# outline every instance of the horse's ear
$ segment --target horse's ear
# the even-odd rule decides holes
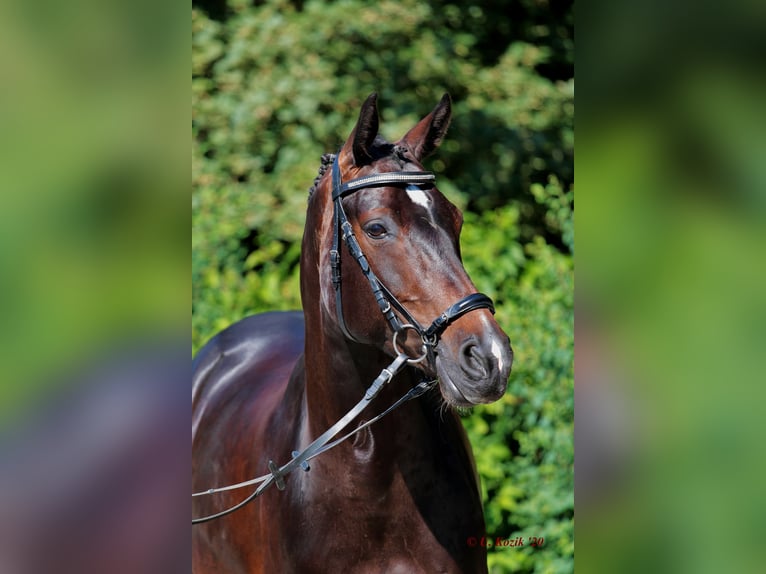
[[[430,155],[441,143],[448,129],[451,118],[451,99],[448,93],[445,93],[432,112],[425,117],[400,140],[408,148],[418,161]]]
[[[377,106],[377,93],[372,93],[366,99],[361,108],[359,118],[355,127],[343,147],[342,153],[346,153],[351,152],[354,165],[358,167],[364,165],[371,163],[373,159],[371,151],[372,145],[378,133],[379,125],[379,120]]]

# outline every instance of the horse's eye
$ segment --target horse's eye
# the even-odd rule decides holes
[[[364,228],[365,233],[370,237],[375,239],[379,239],[383,237],[387,234],[387,230],[381,223],[377,222],[368,223]]]

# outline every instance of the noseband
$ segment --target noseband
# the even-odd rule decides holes
[[[410,185],[419,186],[435,182],[435,176],[432,172],[422,171],[409,171],[389,172],[362,177],[343,183],[337,155],[332,167],[332,197],[334,205],[334,227],[332,248],[330,254],[332,278],[336,299],[336,311],[339,325],[346,338],[359,342],[350,332],[344,320],[342,303],[340,242],[341,238],[368,281],[381,312],[389,323],[395,334],[410,328],[414,329],[420,336],[430,360],[432,360],[434,349],[441,335],[448,325],[460,317],[472,311],[484,308],[488,309],[494,314],[495,310],[491,299],[484,294],[474,293],[464,297],[449,307],[425,329],[373,272],[358,242],[342,205],[342,199],[361,189],[373,187]],[[394,310],[404,318],[404,323],[399,319]]]

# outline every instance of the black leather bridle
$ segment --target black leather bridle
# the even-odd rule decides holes
[[[293,451],[291,460],[280,467],[270,459],[268,465],[269,473],[240,483],[193,493],[192,497],[205,496],[260,484],[246,499],[220,512],[191,520],[193,524],[201,524],[227,515],[241,508],[259,496],[273,484],[281,491],[285,488],[284,478],[295,469],[310,470],[309,461],[344,441],[382,418],[406,402],[418,397],[430,389],[437,381],[421,381],[387,409],[339,438],[334,438],[355,420],[379,394],[382,388],[392,380],[406,365],[419,362],[427,357],[432,363],[434,356],[434,348],[443,332],[449,324],[470,311],[485,308],[494,313],[493,301],[484,294],[476,293],[466,296],[449,307],[425,329],[375,275],[362,251],[342,206],[342,198],[360,189],[378,186],[422,185],[434,182],[435,176],[430,172],[393,172],[361,177],[342,184],[336,155],[332,173],[334,212],[334,235],[331,253],[332,280],[335,289],[337,314],[340,327],[347,338],[358,341],[349,331],[343,317],[341,294],[341,274],[340,239],[342,238],[370,284],[381,311],[394,331],[392,342],[397,355],[372,383],[358,403],[331,427],[300,451]],[[397,348],[397,334],[413,328],[422,338],[425,349],[422,357],[412,358]],[[403,324],[394,310],[407,321]]]
[[[340,328],[348,339],[359,342],[350,332],[345,322],[342,303],[340,239],[345,243],[351,256],[355,259],[369,283],[381,312],[389,323],[395,334],[407,328],[412,328],[420,335],[430,360],[433,360],[433,350],[446,327],[460,317],[472,311],[484,308],[488,309],[494,314],[495,310],[492,300],[484,294],[474,293],[464,297],[449,307],[425,329],[406,308],[379,279],[371,268],[358,242],[342,205],[343,198],[364,188],[387,186],[419,186],[431,184],[435,181],[435,174],[427,171],[405,171],[381,173],[354,179],[343,184],[337,155],[332,166],[332,197],[334,205],[334,223],[333,240],[330,256],[333,284],[335,292],[337,317]],[[400,320],[395,311],[404,318],[404,323]]]

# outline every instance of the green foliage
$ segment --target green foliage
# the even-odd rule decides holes
[[[439,188],[465,211],[462,258],[478,289],[496,299],[498,319],[511,337],[516,357],[507,395],[495,404],[476,408],[464,420],[474,447],[485,494],[488,533],[493,537],[545,537],[543,548],[489,548],[491,572],[570,572],[573,567],[572,395],[573,329],[573,131],[572,10],[530,0],[476,4],[384,0],[373,4],[354,0],[292,2],[269,0],[252,5],[242,0],[194,3],[192,11],[192,163],[193,283],[192,340],[194,352],[217,331],[251,313],[299,307],[298,265],[307,191],[316,174],[321,154],[335,150],[349,134],[364,98],[372,91],[380,92],[383,136],[395,140],[433,107],[445,90],[453,95],[453,124],[449,136],[428,167],[438,173]]]
[[[492,572],[572,572],[573,538],[573,272],[572,258],[557,251],[540,238],[524,246],[493,241],[493,236],[513,236],[518,213],[512,206],[473,219],[465,230],[463,245],[465,264],[480,289],[498,296],[497,318],[512,339],[515,356],[513,370],[506,395],[498,402],[474,410],[463,420],[472,443],[484,494],[488,537],[492,539],[521,535],[526,542],[531,537],[545,538],[545,545],[537,548],[527,545],[522,549],[498,547],[490,550],[489,561]]]

